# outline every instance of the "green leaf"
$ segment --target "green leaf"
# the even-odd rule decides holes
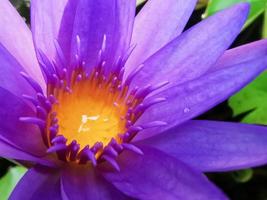
[[[210,0],[198,0],[197,4],[196,9],[201,9],[207,6],[207,5],[209,1]]]
[[[29,6],[30,2],[30,0],[10,0],[10,1],[18,10],[21,6],[25,5]]]
[[[27,169],[23,167],[19,166],[15,166],[17,167],[13,167],[8,170],[7,174],[0,179],[0,200],[7,200],[10,194],[16,185],[17,183],[25,173]]]
[[[243,183],[245,183],[249,181],[253,176],[253,170],[251,169],[246,169],[244,170],[243,170],[232,172],[232,176],[236,182]]]
[[[244,29],[250,25],[255,19],[265,11],[267,3],[267,0],[210,0],[206,9],[205,13],[203,14],[203,18],[205,18],[221,10],[231,6],[237,3],[245,2],[249,2],[251,6],[250,13],[246,23],[244,26]]]
[[[24,2],[25,1],[17,0],[10,0],[13,5],[17,8],[19,8]]]
[[[267,103],[266,105],[267,99],[267,71],[266,71],[257,78],[251,83],[239,92],[229,99],[229,104],[232,109],[233,109],[234,115],[235,117],[244,113],[249,112],[241,121],[245,123],[260,124],[266,124],[267,126]]]
[[[262,36],[263,38],[267,38],[267,5],[266,3],[264,14],[263,30]]]

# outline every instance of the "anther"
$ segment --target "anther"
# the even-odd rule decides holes
[[[107,146],[104,150],[104,154],[106,154],[113,157],[117,157],[118,156],[118,152],[111,146]]]
[[[53,138],[51,142],[54,144],[55,143],[61,143],[65,144],[67,141],[67,140],[64,136],[60,135],[56,136],[55,138]]]
[[[21,74],[23,78],[25,78],[26,81],[32,86],[35,91],[39,93],[43,93],[42,89],[38,83],[34,80],[27,74],[24,72],[20,72],[20,74]]]
[[[115,159],[107,155],[103,155],[102,158],[108,162],[109,163],[110,163],[113,168],[119,172],[120,170],[120,168],[118,164]]]
[[[144,64],[142,64],[138,66],[135,70],[135,71],[132,72],[127,78],[125,82],[125,85],[129,86],[132,81],[137,74],[144,68]]]
[[[80,147],[79,143],[78,145],[76,141],[71,141],[73,142],[69,145],[70,153],[70,157],[69,157],[71,161],[75,161],[77,157]]]
[[[104,34],[101,48],[102,52],[105,52],[106,48],[106,44],[107,40],[106,34]]]
[[[45,120],[47,116],[47,112],[43,107],[39,106],[36,107],[36,108],[38,116],[41,116],[39,117]]]
[[[54,43],[58,57],[61,63],[61,66],[64,67],[67,65],[66,59],[64,55],[63,51],[57,40],[55,38]]]
[[[47,123],[43,120],[38,118],[32,117],[21,117],[18,119],[22,122],[28,123],[35,124],[41,127],[42,128],[44,128],[46,124]]]
[[[151,122],[140,126],[144,129],[153,128],[162,126],[166,126],[168,124],[166,122],[160,121],[155,121]]]
[[[124,143],[122,144],[123,148],[124,148],[131,151],[140,155],[144,155],[143,151],[139,148],[132,144],[128,143]]]
[[[48,147],[47,153],[54,153],[61,150],[66,150],[67,146],[64,144],[56,144],[54,145],[49,148]]]
[[[33,97],[28,95],[23,94],[22,97],[27,100],[31,102],[33,105],[37,106],[38,105],[38,101]]]
[[[76,54],[79,58],[81,54],[80,52],[81,46],[81,41],[79,35],[76,35]]]

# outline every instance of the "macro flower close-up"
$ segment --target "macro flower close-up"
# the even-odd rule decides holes
[[[251,6],[247,3],[240,3],[218,12],[193,26],[185,30],[186,25],[196,5],[197,0],[149,0],[136,15],[136,0],[31,0],[31,9],[30,28],[8,0],[0,0],[0,121],[0,156],[28,168],[27,172],[18,183],[8,199],[15,200],[56,199],[73,200],[91,199],[95,200],[118,199],[171,200],[176,199],[187,200],[227,199],[229,198],[203,174],[209,172],[222,172],[264,165],[267,161],[267,127],[237,123],[202,120],[196,118],[227,99],[261,74],[267,67],[267,40],[265,39],[229,49],[241,30],[246,21]]]

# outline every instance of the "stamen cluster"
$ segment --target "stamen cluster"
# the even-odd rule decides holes
[[[165,98],[151,98],[146,101],[146,97],[156,90],[165,86],[167,82],[161,83],[158,85],[148,85],[142,88],[131,86],[131,82],[144,65],[141,65],[126,78],[124,78],[124,65],[132,50],[131,48],[124,57],[119,57],[112,70],[107,72],[106,67],[106,62],[103,58],[105,53],[106,41],[106,36],[104,36],[101,49],[99,50],[98,61],[94,68],[89,68],[82,60],[80,56],[80,40],[77,35],[77,50],[75,64],[67,67],[67,63],[59,44],[55,40],[55,45],[60,62],[55,63],[51,61],[39,50],[39,61],[44,74],[46,78],[47,88],[46,94],[44,94],[40,86],[31,78],[27,74],[22,73],[23,77],[29,82],[36,92],[36,97],[24,95],[24,97],[32,102],[36,108],[36,117],[21,117],[20,120],[31,123],[37,124],[41,129],[44,142],[48,148],[47,153],[56,153],[59,159],[63,161],[84,164],[90,161],[94,166],[99,162],[105,160],[112,164],[117,170],[119,167],[116,162],[116,158],[125,148],[142,155],[142,151],[135,146],[129,143],[136,134],[143,129],[165,125],[165,123],[160,121],[155,121],[147,124],[139,125],[135,125],[137,121],[146,109],[155,104],[160,103],[166,100]],[[76,119],[82,123],[80,127],[75,126]],[[85,115],[92,112],[93,116]],[[87,126],[85,129],[83,125]]]

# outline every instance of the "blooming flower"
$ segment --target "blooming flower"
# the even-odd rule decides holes
[[[135,18],[135,0],[59,0],[31,0],[31,24],[32,34],[8,1],[2,0],[0,4],[0,61],[1,65],[0,82],[0,156],[16,160],[30,168],[12,193],[10,199],[128,199],[132,198],[145,199],[226,199],[224,195],[203,176],[202,172],[233,170],[267,163],[267,139],[266,128],[257,126],[207,121],[190,120],[223,101],[253,79],[265,69],[267,61],[267,41],[263,40],[226,51],[240,31],[245,21],[249,8],[248,4],[242,3],[214,15],[181,34],[188,19],[194,8],[196,0],[159,0],[149,1]]]

